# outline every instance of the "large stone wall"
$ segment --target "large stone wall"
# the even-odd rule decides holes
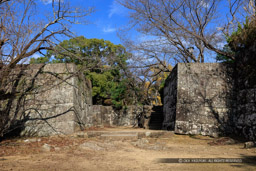
[[[176,113],[177,95],[177,88],[178,84],[177,79],[177,70],[178,66],[176,64],[176,67],[174,67],[170,75],[166,80],[166,85],[168,85],[164,87],[164,102],[163,106],[164,106],[163,110],[164,114],[163,129],[168,130],[174,130],[175,126]]]
[[[90,107],[89,111],[90,115],[88,115],[88,121],[86,124],[87,127],[96,126],[138,126],[148,128],[149,123],[149,119],[151,112],[152,106],[141,106],[133,105],[127,106],[122,109],[118,110],[114,110],[111,106],[94,105]]]
[[[256,43],[255,41],[248,45],[244,50],[243,48],[239,50],[236,55],[236,61],[235,66],[236,66],[234,74],[235,75],[236,83],[234,90],[236,99],[236,103],[234,103],[234,113],[233,122],[235,126],[236,130],[236,135],[241,135],[250,140],[256,141],[256,62],[255,58],[256,48]]]
[[[32,90],[27,93],[18,114],[20,119],[17,121],[22,123],[21,135],[26,136],[45,136],[57,134],[71,134],[78,130],[80,130],[91,127],[104,126],[104,127],[113,126],[139,126],[148,128],[151,111],[152,106],[139,106],[133,105],[125,107],[120,110],[115,110],[110,106],[92,105],[92,100],[91,83],[84,78],[83,74],[78,72],[76,66],[72,64],[36,64],[34,65],[26,65],[19,70],[17,67],[14,74],[22,73],[22,77],[20,81],[21,85],[20,84],[21,89],[25,89],[31,86]],[[15,109],[18,103],[15,103],[12,108]]]
[[[168,78],[166,82],[166,86],[164,90],[164,114],[165,118],[164,123],[164,128],[174,128],[175,133],[184,134],[200,134],[204,135],[217,136],[229,128],[229,114],[231,107],[229,103],[232,101],[232,81],[230,82],[229,68],[223,64],[207,64],[192,63],[188,64],[178,64]]]
[[[46,136],[56,134],[70,134],[80,129],[83,129],[88,121],[89,110],[89,106],[92,105],[91,96],[91,86],[89,81],[82,78],[84,77],[79,78],[75,65],[71,64],[48,64],[43,67],[43,65],[30,65],[26,71],[26,81],[29,82],[34,78],[34,90],[26,96],[26,103],[24,104],[25,112],[25,121],[24,129],[21,134],[28,136]],[[37,73],[41,67],[42,70],[38,76],[34,77],[35,73]]]
[[[221,134],[233,133],[242,135],[251,140],[256,140],[256,87],[243,85],[242,88],[234,85],[238,84],[234,74],[234,70],[228,65],[217,63],[207,64],[192,63],[188,64],[178,64],[167,79],[164,91],[164,116],[163,129],[172,130],[180,134],[200,134],[204,135],[217,136]],[[89,81],[84,79],[83,75],[78,73],[74,64],[49,64],[45,65],[39,65],[30,65],[26,70],[22,71],[22,75],[19,87],[22,89],[27,88],[32,85],[32,90],[26,95],[21,108],[20,119],[24,121],[24,128],[21,134],[32,136],[46,136],[56,134],[70,134],[87,127],[98,126],[139,126],[148,129],[152,110],[152,106],[128,106],[120,110],[115,110],[109,106],[96,106],[92,105],[91,85]],[[14,114],[16,108],[15,103],[12,107]],[[20,73],[17,68],[14,74]]]
[[[114,123],[117,116],[117,114],[113,109],[111,106],[94,105],[89,108],[90,114],[88,118],[88,122],[86,124],[87,127],[98,126],[114,126],[115,123]]]
[[[166,85],[164,89],[164,118],[163,129],[172,129],[179,134],[198,134],[216,136],[223,134],[231,134],[240,135],[249,140],[256,140],[256,87],[252,84],[248,84],[250,77],[245,77],[243,72],[235,70],[234,66],[220,63],[192,63],[188,64],[177,64],[166,81]]]
[[[237,93],[237,99],[236,108],[234,105],[234,113],[235,115],[233,121],[235,125],[236,129],[236,134],[238,135],[242,135],[247,139],[252,140],[256,140],[256,86],[255,88],[251,88],[240,90]]]

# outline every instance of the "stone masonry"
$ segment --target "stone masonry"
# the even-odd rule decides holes
[[[183,64],[179,63],[175,67],[166,81],[164,92],[164,120],[162,125],[164,130],[174,130],[175,133],[182,134],[197,134],[213,136],[215,137],[224,134],[232,134],[242,135],[251,140],[256,140],[256,87],[246,87],[237,89],[235,86],[234,70],[228,64],[214,63],[195,63]],[[20,135],[31,136],[45,136],[57,134],[70,134],[87,127],[98,126],[137,126],[149,128],[152,106],[128,106],[118,111],[109,106],[92,105],[91,85],[90,81],[86,80],[82,74],[78,72],[76,66],[72,64],[49,64],[45,65],[39,64],[28,66],[25,72],[24,81],[20,83],[25,85],[34,81],[33,91],[27,95],[24,101],[24,107],[25,115],[21,113],[21,119],[25,120],[24,124],[24,128]],[[35,77],[37,71],[41,71],[39,75]]]
[[[91,94],[91,85],[89,81],[85,80],[79,79],[77,71],[75,65],[71,64],[48,64],[43,67],[42,71],[35,79],[34,91],[26,97],[25,112],[26,110],[26,120],[24,127],[24,129],[21,134],[28,136],[46,136],[56,134],[70,134],[85,127],[88,119],[89,106],[92,105]],[[26,72],[32,77],[36,71],[37,72],[42,65],[38,64],[39,65],[31,65]]]
[[[217,136],[227,129],[228,129],[229,112],[231,108],[230,103],[232,100],[231,96],[232,84],[229,80],[228,68],[226,65],[217,63],[209,64],[205,63],[205,64],[196,63],[184,64],[178,63],[166,81],[166,86],[164,89],[164,118],[163,129],[174,129],[175,133],[182,134],[200,134],[204,135]]]
[[[111,106],[94,105],[90,107],[89,112],[88,122],[86,124],[88,127],[93,126],[139,126],[147,128],[149,123],[148,122],[149,119],[147,119],[150,115],[152,106],[146,106],[131,105],[119,110],[114,110],[112,106]]]
[[[237,100],[236,107],[234,107],[234,113],[236,114],[234,118],[233,119],[236,129],[236,134],[238,135],[242,135],[247,139],[256,141],[256,86],[255,88],[251,88],[239,90],[237,93]]]
[[[164,114],[163,129],[168,130],[174,130],[175,126],[176,117],[176,113],[177,95],[177,70],[178,66],[174,67],[171,73],[167,79],[166,80],[164,91],[164,99],[163,106],[164,104],[163,110]]]
[[[236,73],[231,65],[219,63],[197,63],[183,64],[179,63],[173,70],[169,77],[167,78],[164,90],[164,118],[163,129],[170,129],[179,134],[197,134],[213,136],[215,137],[219,135],[228,134],[242,135],[249,140],[256,140],[256,88],[252,87],[240,89],[235,86],[236,77]]]
[[[34,80],[33,91],[26,95],[25,101],[23,105],[23,108],[20,113],[20,119],[23,123],[21,134],[23,136],[46,136],[58,134],[71,134],[78,130],[82,130],[91,127],[132,126],[139,126],[147,128],[149,123],[149,118],[152,106],[141,106],[133,105],[125,107],[120,110],[115,110],[110,106],[92,105],[92,90],[90,81],[86,80],[82,74],[78,72],[76,66],[73,64],[62,64],[49,64],[45,65],[41,64],[28,65],[24,71],[23,79],[27,84],[25,87]],[[38,72],[39,74],[35,76]]]

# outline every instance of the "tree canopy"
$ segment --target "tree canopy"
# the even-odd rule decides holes
[[[75,63],[78,67],[83,68],[84,73],[87,78],[91,80],[93,89],[93,100],[94,104],[115,105],[113,106],[120,107],[125,104],[129,105],[132,101],[127,95],[129,89],[128,78],[125,74],[127,72],[127,60],[130,55],[122,45],[116,45],[109,41],[101,39],[88,39],[82,36],[74,38],[67,40],[65,40],[56,46],[54,50],[48,51],[46,56],[38,58],[32,58],[29,63]]]

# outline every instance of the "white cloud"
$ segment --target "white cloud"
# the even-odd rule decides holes
[[[48,4],[52,3],[52,0],[41,0],[44,4]]]
[[[110,18],[114,15],[116,14],[117,15],[124,15],[128,13],[128,9],[127,9],[118,3],[114,0],[110,6],[110,8],[108,17]]]
[[[42,56],[43,55],[41,55],[37,53],[36,53],[31,56],[31,57],[36,59]]]
[[[37,53],[36,53],[31,56],[27,58],[22,59],[19,63],[20,64],[29,64],[29,63],[31,59],[31,58],[35,58],[36,59],[40,57],[41,57],[43,56]]]
[[[150,41],[157,39],[158,39],[158,37],[150,35],[140,34],[142,35],[138,36],[138,40],[141,42]]]
[[[117,31],[115,30],[117,29],[110,26],[106,26],[108,27],[104,27],[102,31],[105,33],[111,33]]]
[[[46,5],[53,3],[52,2],[52,0],[40,0]],[[63,2],[64,2],[64,0],[56,0],[53,2],[60,2],[58,1]]]
[[[217,46],[217,48],[221,49],[225,46],[224,45],[228,44],[225,42],[220,42],[216,44]]]
[[[204,7],[205,8],[209,8],[209,3],[208,3],[203,0],[200,2],[200,6]]]

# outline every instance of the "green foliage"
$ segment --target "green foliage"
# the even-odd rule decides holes
[[[31,58],[30,60],[30,64],[36,64],[45,63],[49,63],[49,58],[47,57],[40,57],[38,58]]]
[[[32,58],[30,63],[74,63],[79,66],[83,66],[84,70],[85,77],[91,80],[92,84],[92,90],[93,100],[94,104],[113,105],[117,108],[123,107],[123,104],[128,103],[126,92],[128,85],[127,79],[124,75],[124,71],[127,65],[126,61],[130,54],[126,52],[126,49],[121,45],[116,45],[108,41],[101,39],[87,39],[82,36],[71,39],[63,41],[51,51],[47,51],[46,57],[41,57],[36,59]]]
[[[227,39],[228,44],[232,51],[237,52],[242,51],[240,50],[246,49],[251,46],[251,45],[255,43],[256,37],[256,19],[254,18],[251,20],[250,21],[247,17],[246,20],[242,27],[241,23],[240,25],[239,23],[237,31],[233,32],[231,36]]]
[[[49,55],[54,57],[55,62],[63,62],[67,63],[72,62],[77,64],[84,65],[88,68],[96,67],[101,68],[105,65],[111,66],[125,65],[125,62],[127,58],[128,54],[125,49],[122,45],[115,45],[109,41],[108,41],[101,39],[87,39],[82,36],[75,38],[61,42],[58,46],[56,46],[54,51],[49,51]]]
[[[229,53],[233,53],[235,57],[233,61],[226,57],[218,54],[217,57],[220,61],[229,62],[235,63],[236,71],[236,77],[238,77],[240,81],[238,82],[238,86],[243,87],[241,88],[248,87],[254,87],[256,84],[256,62],[255,58],[256,32],[256,20],[255,16],[250,19],[250,21],[247,17],[244,24],[238,24],[237,30],[233,32],[231,36],[227,38],[227,40],[228,44],[224,46],[224,51]]]
[[[233,60],[228,57],[221,54],[217,54],[216,59],[218,61],[228,63],[234,63],[234,60]],[[227,43],[226,46],[225,44],[222,50],[225,52],[229,53],[230,54],[234,54],[234,53],[231,49]]]
[[[242,23],[238,23],[238,25],[237,30],[232,33],[231,36],[227,37],[227,44],[223,47],[223,51],[232,54],[234,57],[235,55],[235,54],[239,53],[244,50],[251,46],[255,42],[256,38],[256,23],[255,19],[254,19],[250,21],[247,16],[245,22],[246,23],[240,24]],[[217,54],[216,58],[217,60],[218,61],[230,63],[234,63],[235,61],[223,55]]]
[[[110,98],[111,92],[109,91],[112,87],[114,76],[110,74],[112,73],[108,71],[106,71],[102,73],[90,72],[86,74],[86,77],[90,79],[92,83],[93,91],[93,100],[95,104],[103,104],[103,101],[106,99]]]
[[[121,108],[124,104],[128,103],[128,99],[127,95],[129,94],[128,91],[128,87],[129,87],[128,83],[127,78],[118,79],[118,77],[121,77],[121,74],[115,74],[117,73],[112,71],[114,70],[110,70],[102,73],[91,72],[87,73],[87,78],[88,78],[92,81],[93,93],[93,100],[94,104],[97,104],[112,105],[116,108]]]
[[[120,82],[114,84],[114,85],[111,89],[111,96],[112,102],[116,108],[121,108],[124,104],[124,100],[128,98],[125,97],[128,95],[127,86],[128,88],[127,84],[128,85],[127,81],[129,80],[125,79]]]

